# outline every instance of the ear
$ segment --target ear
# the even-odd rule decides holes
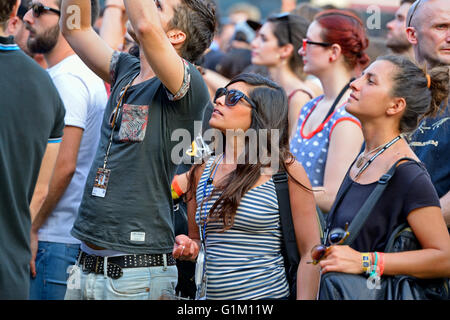
[[[330,58],[330,62],[333,62],[337,60],[342,54],[342,49],[340,45],[338,44],[333,44],[330,51],[331,53]]]
[[[403,98],[393,98],[392,101],[391,105],[386,111],[387,115],[392,116],[393,116],[397,114],[402,114],[403,112],[406,108],[406,100]]]
[[[178,29],[173,29],[167,32],[167,34],[169,40],[174,46],[179,45],[185,42],[187,37],[185,33],[182,31]]]
[[[279,53],[281,58],[284,59],[288,59],[294,52],[294,48],[292,44],[290,43],[289,43],[281,47]]]
[[[418,44],[417,33],[416,29],[412,27],[408,27],[407,29],[406,27],[406,35],[408,40],[412,45],[416,45]]]
[[[19,19],[16,15],[15,17],[11,18],[8,23],[7,30],[8,33],[14,35],[16,34],[17,30],[19,27],[18,25],[20,21],[20,17]]]

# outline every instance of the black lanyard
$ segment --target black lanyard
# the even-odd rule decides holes
[[[356,79],[354,78],[352,78],[345,86],[340,92],[336,99],[334,101],[329,111],[326,116],[322,122],[322,123],[326,121],[331,114],[333,113],[336,108],[337,104],[339,103],[343,96],[349,88],[351,83],[352,82]]]

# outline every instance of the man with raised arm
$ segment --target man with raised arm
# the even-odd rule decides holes
[[[184,128],[194,137],[194,120],[201,121],[204,109],[210,99],[207,88],[200,74],[192,64],[209,47],[215,29],[215,13],[211,3],[205,0],[125,1],[126,9],[140,46],[140,59],[127,54],[115,52],[95,33],[90,24],[90,8],[87,1],[79,0],[62,0],[61,28],[66,39],[83,61],[112,87],[101,130],[100,144],[87,180],[78,217],[72,230],[72,235],[81,240],[81,254],[69,277],[66,299],[162,299],[172,297],[177,280],[177,271],[172,253],[174,240],[173,209],[170,186],[177,164],[171,160],[171,152],[177,141],[170,140],[173,130]],[[77,25],[77,13],[82,23]]]

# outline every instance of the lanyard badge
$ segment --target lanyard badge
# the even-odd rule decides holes
[[[113,113],[114,115],[111,124],[111,133],[107,150],[104,159],[104,163],[102,168],[98,168],[95,178],[94,185],[92,192],[92,196],[103,198],[106,196],[107,189],[110,177],[111,171],[110,169],[107,169],[107,164],[111,149],[114,132],[121,109],[124,103],[124,98],[126,93],[136,78],[139,72],[128,84],[122,91],[122,92],[116,107]]]

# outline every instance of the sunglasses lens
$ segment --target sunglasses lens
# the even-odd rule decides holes
[[[214,102],[221,97],[227,93],[227,89],[225,88],[219,88],[216,92],[214,99]]]
[[[328,238],[330,244],[333,245],[340,243],[345,237],[346,237],[347,233],[344,229],[340,228],[336,228],[331,231]]]
[[[326,246],[322,245],[316,245],[316,246],[312,248],[311,252],[311,256],[314,261],[318,261],[322,259],[326,252],[327,248]]]
[[[43,10],[43,7],[38,4],[34,4],[31,6],[32,12],[33,10],[33,14],[35,17],[39,17],[41,14]]]
[[[226,98],[226,105],[231,106],[235,106],[239,101],[242,97],[242,95],[241,93],[234,90],[230,90],[227,95]]]

